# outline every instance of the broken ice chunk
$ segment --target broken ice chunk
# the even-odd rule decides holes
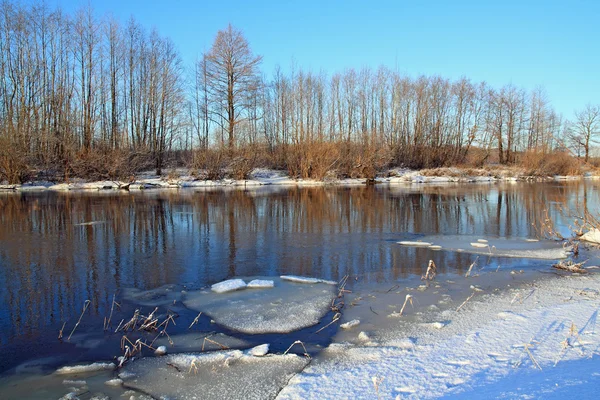
[[[249,354],[255,357],[260,357],[264,356],[268,353],[269,349],[269,344],[264,344],[257,346],[249,350]]]
[[[255,279],[251,281],[247,284],[248,289],[249,288],[273,288],[274,286],[274,281],[272,280],[267,280]]]
[[[246,283],[241,279],[232,279],[224,281],[212,285],[211,288],[212,291],[218,293],[224,293],[234,291],[241,289],[246,288]]]

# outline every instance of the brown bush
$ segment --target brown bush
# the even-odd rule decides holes
[[[286,152],[286,164],[288,172],[292,177],[307,179],[315,179],[320,180],[324,179],[327,174],[339,161],[339,150],[334,143],[324,142],[311,143],[289,146]]]
[[[151,153],[146,151],[135,151],[127,149],[123,149],[113,150],[100,147],[88,152],[80,152],[67,164],[65,175],[67,177],[71,176],[91,180],[129,180],[138,172],[150,169],[154,166]]]
[[[31,176],[31,172],[27,156],[27,152],[18,145],[5,137],[0,137],[0,182],[6,180],[10,184],[17,184],[24,183],[29,180]]]
[[[522,154],[520,161],[521,166],[524,168],[527,175],[536,176],[570,175],[576,175],[582,173],[581,168],[582,164],[579,160],[565,152],[546,153],[534,151],[529,151]]]

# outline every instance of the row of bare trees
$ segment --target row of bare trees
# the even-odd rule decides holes
[[[574,122],[565,121],[553,110],[542,88],[529,92],[513,85],[496,88],[464,78],[454,81],[437,76],[410,78],[388,68],[348,70],[328,76],[293,66],[285,71],[278,67],[270,77],[260,71],[261,57],[254,54],[242,32],[231,26],[217,33],[213,46],[198,60],[193,71],[185,71],[175,45],[154,30],[148,31],[132,19],[123,24],[109,16],[99,19],[89,7],[70,15],[44,4],[25,6],[11,0],[0,3],[0,180],[25,181],[33,170],[97,178],[123,177],[145,168],[156,168],[157,174],[174,153],[196,154],[217,153],[218,157],[204,157],[205,163],[217,162],[227,168],[227,160],[253,158],[274,167],[287,168],[295,175],[314,176],[333,170],[372,175],[374,170],[390,165],[433,167],[467,162],[477,164],[488,162],[515,163],[524,151],[545,153],[569,148],[587,160],[600,130],[600,107],[589,106],[576,114]]]
[[[4,148],[9,148],[16,158],[27,159],[32,165],[47,169],[68,169],[78,161],[88,159],[99,162],[98,154],[111,154],[126,148],[128,157],[132,154],[146,154],[160,171],[166,153],[182,126],[185,97],[181,61],[173,43],[169,39],[160,37],[156,31],[148,32],[132,19],[123,26],[111,17],[99,21],[90,8],[83,9],[70,17],[59,10],[49,10],[44,3],[27,7],[7,1],[0,5],[0,136]]]

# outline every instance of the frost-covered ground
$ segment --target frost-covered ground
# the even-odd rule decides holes
[[[5,182],[0,182],[0,190],[33,191],[51,190],[56,191],[83,190],[117,190],[121,189],[134,190],[157,189],[235,187],[244,188],[268,185],[297,186],[346,185],[364,185],[367,181],[361,178],[333,179],[328,178],[322,181],[309,179],[294,179],[282,171],[257,168],[250,175],[249,179],[243,180],[226,179],[218,180],[210,180],[204,179],[186,169],[174,169],[161,177],[150,172],[138,174],[132,182],[116,181],[103,181],[89,182],[79,179],[73,179],[68,182],[59,183],[46,181],[39,181],[29,182],[22,185],[10,185]],[[455,183],[478,183],[502,181],[518,181],[532,178],[525,175],[522,171],[511,169],[496,169],[492,170],[478,169],[442,168],[433,170],[391,169],[374,181],[381,184],[405,184],[412,183],[419,184],[428,183],[432,184]],[[583,176],[555,176],[545,178],[558,181],[584,179],[598,179],[598,176],[587,174]]]

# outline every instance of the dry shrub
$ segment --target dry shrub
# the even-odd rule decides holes
[[[563,152],[546,153],[533,151],[529,151],[522,154],[520,162],[522,166],[525,170],[527,175],[536,176],[570,175],[576,175],[581,173],[581,162],[567,153]]]
[[[199,177],[209,180],[218,180],[223,179],[227,160],[226,161],[225,152],[223,149],[203,149],[196,152],[191,168],[202,172],[199,173]]]
[[[342,149],[341,152],[342,156],[339,165],[337,169],[338,177],[343,178],[365,178],[371,180],[375,178],[377,173],[389,167],[391,163],[392,157],[391,153],[387,147],[383,146],[380,147],[368,145],[354,144],[345,142],[337,145]]]
[[[145,170],[151,169],[154,165],[151,153],[147,151],[135,151],[127,149],[121,149],[113,150],[101,147],[97,147],[90,151],[78,153],[67,165],[65,175],[77,177],[95,181],[100,180],[130,180],[138,172]]]
[[[238,180],[244,180],[249,179],[252,172],[259,165],[263,166],[267,164],[265,160],[266,149],[257,145],[250,145],[237,149],[218,148],[198,150],[193,158],[193,161],[189,167],[193,170],[199,171],[198,176],[204,179],[211,180],[220,180],[226,177]]]
[[[18,144],[14,143],[9,139],[5,137],[0,137],[0,182],[6,180],[10,184],[15,184],[24,183],[30,179],[31,175],[30,167],[26,156],[27,152],[23,149]]]
[[[336,164],[339,160],[339,150],[334,143],[324,142],[316,142],[314,143],[301,144],[289,146],[286,152],[287,157],[286,162],[287,168],[290,176],[306,179],[315,179],[322,180],[327,174]]]

